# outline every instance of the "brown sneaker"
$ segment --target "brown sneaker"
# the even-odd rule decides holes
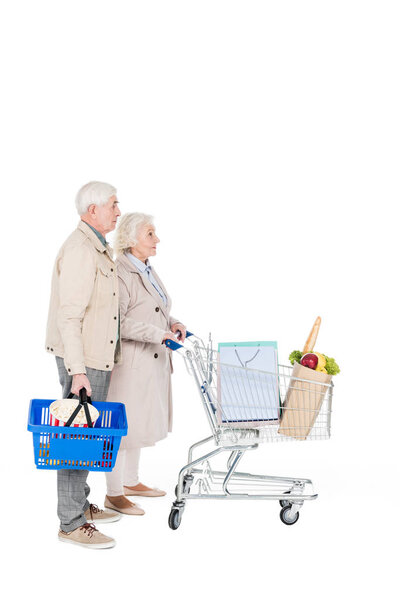
[[[93,524],[86,523],[82,526],[68,533],[61,530],[59,532],[58,537],[60,541],[74,544],[93,549],[99,549],[112,548],[116,543],[114,539],[107,536],[98,531]]]
[[[108,523],[120,520],[122,516],[117,512],[110,510],[104,509],[106,510],[100,509],[96,504],[90,504],[89,508],[84,513],[85,517],[88,522],[100,523]]]

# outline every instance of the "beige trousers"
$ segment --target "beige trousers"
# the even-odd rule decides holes
[[[107,492],[107,496],[119,496],[124,495],[123,486],[136,486],[139,482],[139,474],[138,476],[140,454],[141,448],[119,449],[114,469],[110,472],[106,472]]]

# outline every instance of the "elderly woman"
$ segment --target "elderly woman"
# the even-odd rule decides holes
[[[145,513],[140,507],[129,500],[127,496],[162,496],[166,493],[156,488],[151,488],[139,482],[138,469],[141,448],[154,445],[158,441],[166,437],[172,424],[171,371],[171,352],[162,344],[167,338],[176,340],[175,333],[182,342],[186,334],[185,326],[170,316],[171,300],[163,284],[149,262],[149,257],[154,256],[159,242],[151,216],[139,213],[129,213],[122,217],[116,233],[114,247],[118,257],[116,261],[119,283],[120,315],[120,334],[122,345],[122,363],[114,366],[107,401],[123,402],[126,408],[128,423],[128,435],[123,437],[113,472],[107,473],[107,493],[104,506],[122,513],[136,515]]]

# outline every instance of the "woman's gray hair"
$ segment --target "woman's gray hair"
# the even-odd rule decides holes
[[[120,255],[137,244],[137,236],[141,227],[144,225],[154,225],[152,216],[147,214],[135,212],[137,213],[128,213],[122,216],[117,227],[113,245],[116,255]]]
[[[87,212],[90,205],[104,206],[112,196],[116,194],[116,188],[109,184],[104,182],[92,181],[81,187],[77,194],[75,202],[78,213],[81,216]]]

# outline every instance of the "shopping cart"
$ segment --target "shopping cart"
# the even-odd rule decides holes
[[[189,448],[187,464],[180,470],[175,490],[176,498],[169,516],[169,527],[174,530],[179,527],[187,500],[219,499],[234,500],[276,500],[281,504],[280,519],[284,524],[293,525],[299,518],[299,510],[306,500],[315,500],[317,496],[309,479],[278,477],[238,472],[237,468],[246,451],[257,449],[259,443],[307,440],[321,440],[330,438],[333,383],[323,384],[293,377],[293,367],[279,365],[276,373],[262,371],[221,363],[219,352],[213,350],[211,334],[207,346],[200,339],[188,331],[187,336],[188,343],[184,346],[171,340],[165,341],[168,347],[183,356],[188,372],[194,379],[212,432],[211,436],[197,442]],[[276,418],[255,420],[254,415],[255,406],[259,414],[268,414],[277,397],[279,402]],[[220,470],[213,469],[214,457],[229,451],[226,469]],[[213,441],[217,447],[194,459],[193,455],[194,449]],[[234,406],[235,417],[232,421],[232,406]],[[274,395],[271,389],[278,390]]]

